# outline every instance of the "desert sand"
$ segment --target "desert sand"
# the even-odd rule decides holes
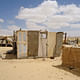
[[[58,57],[54,59],[48,59],[46,58],[44,62],[42,58],[38,59],[1,59],[0,57],[0,80],[80,80],[80,72],[74,69],[75,70],[71,70],[65,67],[62,67],[61,65],[62,61],[61,63],[61,57],[58,58]],[[2,48],[0,48],[0,53],[1,51],[1,49],[4,49]],[[3,51],[5,50],[2,50],[2,52]]]

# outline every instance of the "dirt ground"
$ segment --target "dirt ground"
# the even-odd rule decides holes
[[[74,69],[75,70],[69,70],[68,68],[64,67],[61,66],[61,58],[49,59],[45,59],[45,61],[42,60],[44,59],[1,59],[0,57],[0,80],[80,80],[80,72]],[[1,47],[0,50],[1,52]]]

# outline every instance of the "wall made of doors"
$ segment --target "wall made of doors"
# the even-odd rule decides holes
[[[60,49],[62,45],[63,35],[62,33],[58,33],[58,34],[55,32],[47,32],[33,31],[21,31],[23,30],[19,31],[16,32],[17,36],[17,58],[21,58],[32,57],[52,57],[56,56],[56,55],[61,53],[61,50]]]

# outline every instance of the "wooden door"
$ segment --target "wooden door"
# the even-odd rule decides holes
[[[28,56],[37,56],[38,54],[38,49],[39,37],[39,32],[37,31],[28,31]]]

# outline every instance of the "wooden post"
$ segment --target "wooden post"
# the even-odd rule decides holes
[[[65,45],[66,43],[67,37],[67,33],[64,33],[65,37],[64,42]]]

